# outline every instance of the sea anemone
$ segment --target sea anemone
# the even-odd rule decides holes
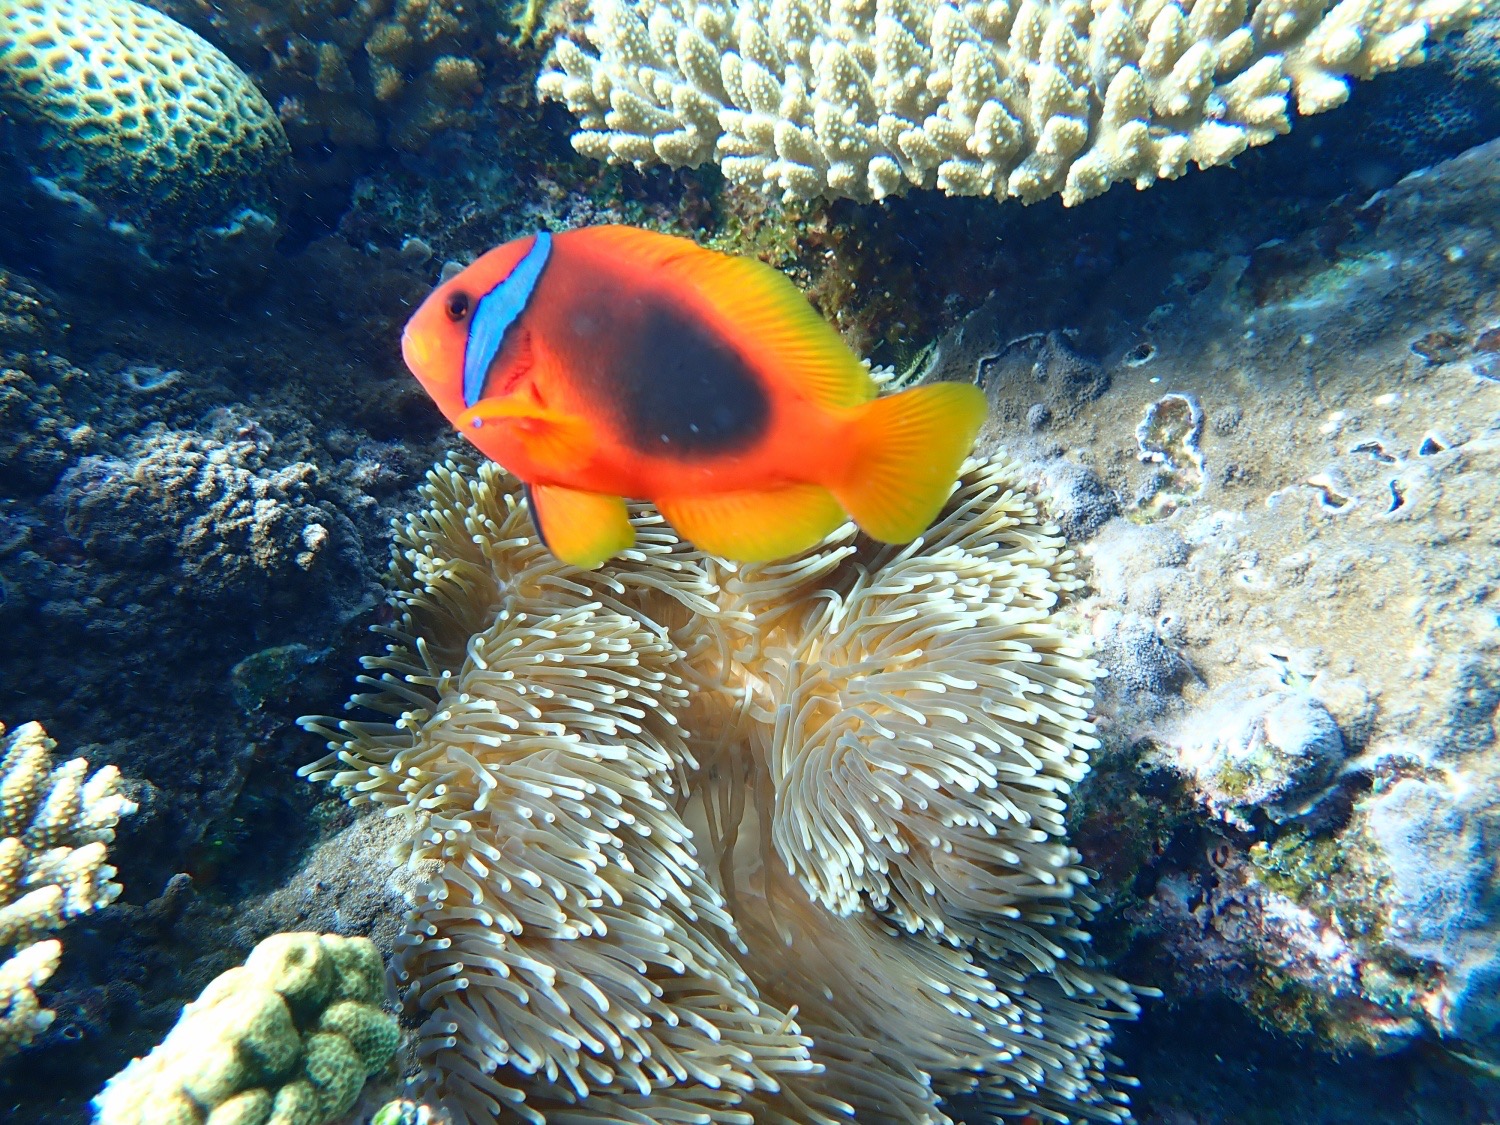
[[[497,466],[451,459],[430,474],[422,508],[398,528],[391,583],[397,619],[352,705],[384,713],[390,721],[305,721],[330,739],[330,754],[303,772],[413,822],[412,855],[434,872],[410,914],[395,957],[408,1010],[420,1018],[421,1095],[473,1123],[508,1112],[526,1121],[825,1125],[850,1119],[911,1125],[949,1122],[943,1098],[972,1093],[989,1112],[1055,1120],[1128,1121],[1126,1099],[1105,1071],[1110,1017],[1137,1011],[1132,991],[1084,958],[1087,877],[1063,835],[1068,790],[1088,769],[1091,663],[1058,616],[1059,601],[1075,586],[1072,557],[1000,460],[969,463],[937,525],[913,545],[884,547],[844,527],[806,554],[776,564],[739,568],[693,551],[647,506],[632,507],[638,546],[601,570],[586,573],[557,562],[535,537],[516,481]]]

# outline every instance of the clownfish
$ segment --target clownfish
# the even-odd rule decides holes
[[[869,372],[787,278],[760,261],[716,253],[683,238],[628,227],[604,226],[522,237],[492,250],[435,289],[404,327],[403,359],[445,416],[482,452],[521,479],[539,537],[558,558],[583,568],[594,568],[634,544],[625,498],[651,501],[682,536],[709,554],[743,562],[773,561],[811,547],[850,517],[872,538],[891,543],[908,543],[931,524],[948,496],[986,414],[984,395],[975,386],[942,382],[881,397]]]

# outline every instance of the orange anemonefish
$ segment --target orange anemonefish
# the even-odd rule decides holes
[[[681,535],[712,555],[745,562],[773,560],[809,548],[851,516],[868,535],[891,544],[911,541],[937,517],[985,416],[984,395],[974,386],[942,382],[881,398],[869,372],[787,278],[762,262],[708,251],[690,240],[628,227],[603,226],[520,238],[490,251],[434,291],[405,326],[402,351],[409,367],[445,415],[477,448],[522,479],[538,534],[558,558],[586,569],[597,566],[634,543],[624,497],[651,500]]]

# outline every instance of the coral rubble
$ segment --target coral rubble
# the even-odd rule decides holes
[[[585,155],[620,163],[694,166],[717,160],[731,181],[778,192],[788,199],[878,199],[916,187],[1032,202],[1057,193],[1071,206],[1128,179],[1140,189],[1198,166],[1214,167],[1289,130],[1291,103],[1303,115],[1331,110],[1348,99],[1349,82],[1422,61],[1428,42],[1483,15],[1492,0],[1432,0],[1390,6],[1373,0],[1290,2],[1231,0],[1182,5],[1167,0],[938,2],[907,0],[847,4],[816,0],[597,0],[584,34],[593,53],[568,37],[557,40],[554,67],[539,80],[542,95],[565,102],[581,121],[573,145]]]
[[[1001,462],[969,463],[944,514],[926,537],[900,550],[858,539],[849,525],[803,556],[763,567],[730,568],[679,543],[654,511],[635,506],[638,546],[604,570],[583,573],[558,563],[535,537],[516,482],[496,466],[448,462],[431,473],[423,506],[399,530],[392,568],[397,621],[354,702],[387,720],[307,720],[331,739],[329,756],[304,771],[411,824],[413,857],[436,865],[397,942],[407,1010],[420,1019],[421,1094],[470,1123],[512,1113],[526,1120],[838,1121],[950,1122],[941,1099],[964,1093],[1007,1113],[1037,1112],[1055,1120],[1128,1121],[1123,1095],[1105,1073],[1109,1018],[1137,1009],[1131,992],[1084,957],[1087,876],[1062,834],[1067,792],[1087,771],[1090,664],[1054,613],[1074,583],[1071,557]]]
[[[395,1019],[383,1011],[384,975],[379,953],[368,939],[301,933],[281,933],[258,943],[243,965],[221,974],[189,1005],[162,1044],[115,1076],[95,1100],[97,1125],[195,1125],[207,1121],[259,1125],[269,1122],[323,1125],[349,1113],[368,1078],[386,1069],[400,1040]]]
[[[120,894],[121,887],[112,881],[116,870],[105,861],[118,819],[135,811],[135,804],[118,792],[120,773],[110,765],[88,774],[88,763],[80,757],[54,767],[52,758],[53,742],[34,721],[17,728],[0,740],[0,959],[0,1060],[22,1048],[51,1024],[55,1014],[40,1005],[36,993],[56,971],[62,948],[60,940],[45,937],[73,919],[106,906]]]

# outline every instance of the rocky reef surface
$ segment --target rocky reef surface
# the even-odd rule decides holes
[[[992,400],[991,437],[1026,458],[1033,482],[1055,494],[1054,514],[1091,564],[1091,595],[1080,611],[1109,675],[1102,690],[1106,740],[1081,828],[1082,847],[1114,887],[1115,941],[1175,1006],[1192,996],[1223,999],[1262,1024],[1342,1050],[1379,1054],[1426,1042],[1481,1070],[1500,1060],[1500,931],[1494,858],[1500,790],[1496,724],[1500,698],[1500,517],[1495,504],[1500,462],[1500,142],[1410,177],[1294,239],[1264,243],[1245,254],[1193,254],[1165,263],[1148,284],[1133,270],[1131,292],[1104,290],[1073,326],[1040,334],[1014,334],[1003,298],[971,315],[939,344],[930,376],[981,380]]]

